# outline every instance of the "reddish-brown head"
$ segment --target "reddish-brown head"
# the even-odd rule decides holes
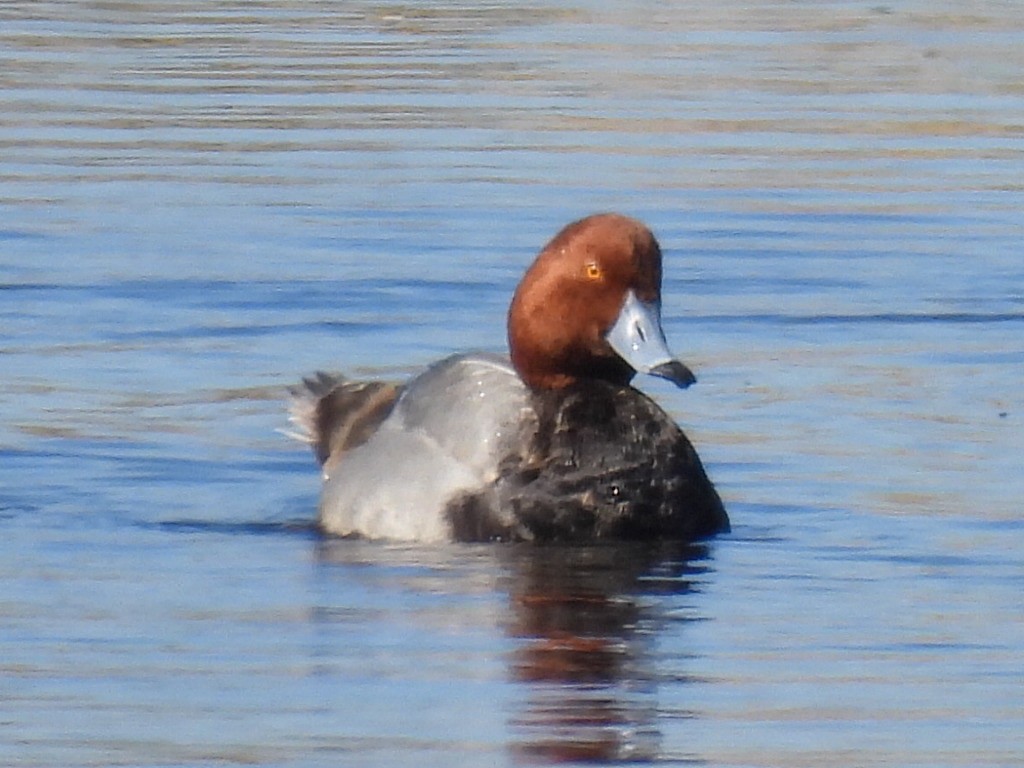
[[[695,381],[691,372],[669,354],[660,323],[661,251],[651,231],[639,221],[617,214],[597,214],[568,225],[548,243],[525,274],[514,295],[508,315],[509,347],[513,364],[527,385],[541,389],[562,388],[582,379],[597,379],[627,385],[637,370],[663,376],[684,387]]]

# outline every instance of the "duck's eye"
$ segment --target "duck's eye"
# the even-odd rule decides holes
[[[588,262],[585,266],[585,273],[588,279],[595,280],[602,278],[602,271],[600,266],[595,262]]]

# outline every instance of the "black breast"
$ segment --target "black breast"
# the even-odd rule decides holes
[[[451,517],[457,539],[492,537],[535,540],[654,539],[694,540],[730,529],[725,509],[693,446],[675,422],[650,398],[630,387],[590,381],[563,391],[541,392],[533,394],[538,420],[530,455],[511,461],[496,485],[485,494],[465,499]]]

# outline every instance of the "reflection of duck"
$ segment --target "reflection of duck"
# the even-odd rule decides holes
[[[525,701],[512,723],[520,738],[512,747],[522,757],[543,762],[577,762],[600,763],[659,758],[660,735],[653,696],[658,674],[650,649],[659,620],[642,596],[654,592],[686,593],[690,586],[684,576],[692,559],[704,556],[704,549],[694,545],[681,551],[652,551],[636,546],[619,544],[578,548],[545,547],[516,550],[509,554],[511,617],[508,632],[520,643],[512,656],[512,676],[525,687]],[[663,581],[650,577],[656,569],[663,571]]]
[[[292,417],[301,438],[313,444],[325,476],[318,523],[327,533],[423,541],[508,539],[565,540],[660,538],[692,539],[729,529],[727,515],[691,444],[673,420],[650,399],[628,385],[637,370],[667,378],[684,387],[695,381],[691,372],[668,352],[660,322],[661,253],[655,238],[643,224],[617,214],[592,216],[567,226],[543,249],[518,286],[507,317],[511,362],[492,355],[464,354],[444,359],[404,386],[381,382],[353,382],[326,376],[308,380],[293,400]]]

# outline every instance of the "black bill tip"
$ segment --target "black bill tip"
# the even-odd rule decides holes
[[[696,378],[692,371],[685,365],[677,360],[673,360],[660,364],[651,369],[648,373],[657,376],[667,379],[671,381],[681,388],[686,388],[695,383]]]

